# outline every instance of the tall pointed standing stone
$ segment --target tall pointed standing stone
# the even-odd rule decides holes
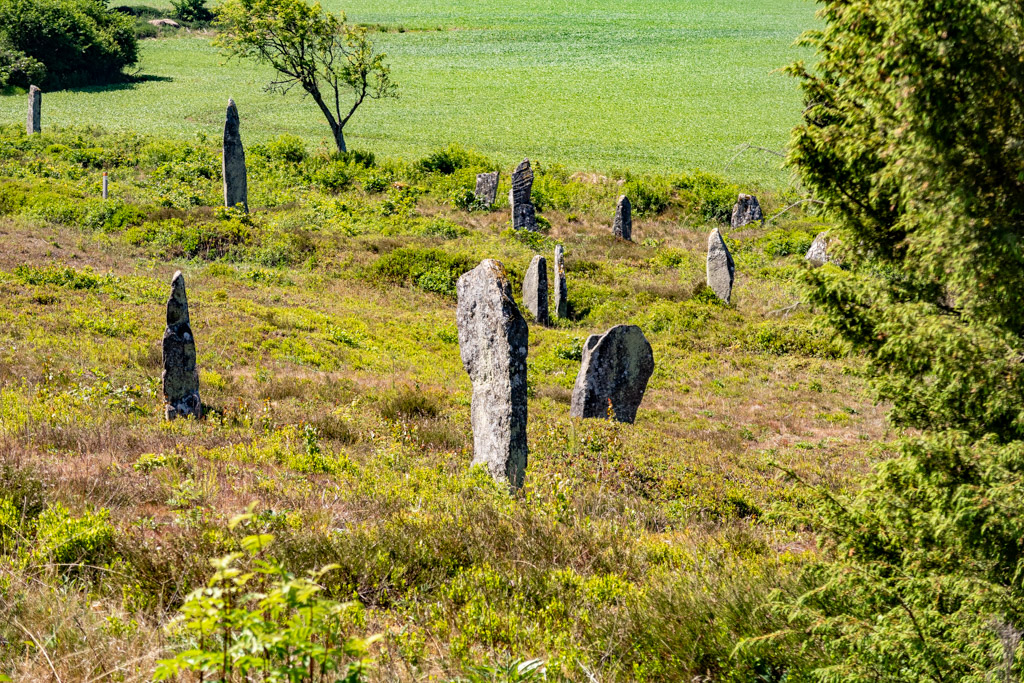
[[[707,270],[707,284],[722,301],[729,303],[735,275],[735,266],[730,253],[718,229],[716,228],[709,234],[706,272]]]
[[[247,195],[247,180],[245,156],[239,130],[240,122],[238,112],[233,99],[229,99],[223,137],[223,174],[225,207],[235,207],[241,203],[243,210],[248,211]]]
[[[473,384],[471,415],[474,440],[473,464],[484,465],[495,480],[505,482],[514,490],[523,486],[528,455],[526,431],[527,421],[527,378],[528,328],[513,299],[511,286],[504,267],[499,261],[488,259],[472,270],[462,275],[457,282],[457,322],[461,358]]]
[[[631,242],[632,219],[631,210],[631,203],[627,196],[623,195],[618,198],[613,228],[613,233],[616,238]]]
[[[478,174],[476,178],[475,195],[477,201],[489,208],[493,206],[496,202],[498,186],[500,178],[500,173],[497,171],[494,172]]]
[[[190,326],[188,304],[184,278],[181,272],[177,271],[172,280],[172,292],[166,308],[167,327],[163,339],[163,371],[162,378],[166,420],[171,420],[177,417],[201,417],[202,409],[199,393],[199,377],[197,368],[195,343]]]
[[[764,216],[760,204],[755,196],[744,194],[739,194],[737,202],[734,207],[731,219],[731,228],[738,228],[751,223],[764,220]]]
[[[568,317],[567,300],[567,286],[564,263],[564,249],[562,245],[556,245],[555,249],[554,274],[555,281],[554,292],[554,305],[556,318],[565,319]]]
[[[550,321],[548,311],[548,288],[546,262],[544,257],[538,255],[533,257],[524,278],[523,287],[523,298],[524,304],[531,314],[536,322],[542,325],[548,325]]]
[[[526,159],[515,168],[511,178],[512,185],[509,196],[513,225],[513,229],[526,229],[535,232],[537,225],[535,208],[532,202],[532,187],[534,176],[529,160]]]
[[[27,133],[30,135],[41,132],[41,89],[32,84],[29,89],[28,100]]]
[[[584,418],[605,418],[611,415],[619,422],[633,423],[638,409],[655,366],[652,349],[641,329],[632,325],[617,325],[602,335],[591,335],[586,341],[580,370],[575,383],[571,399],[570,416]]]

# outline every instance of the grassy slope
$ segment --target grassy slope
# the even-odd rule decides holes
[[[207,574],[206,558],[235,548],[224,522],[256,500],[264,528],[279,535],[282,557],[295,568],[338,562],[331,591],[368,605],[358,631],[387,634],[377,653],[380,678],[454,677],[470,664],[536,656],[570,679],[582,680],[584,665],[602,680],[678,680],[700,674],[748,676],[772,670],[773,660],[729,660],[736,638],[774,627],[751,611],[769,588],[782,585],[814,541],[792,515],[808,498],[770,463],[792,467],[811,483],[845,488],[870,464],[869,446],[885,436],[880,409],[871,404],[853,359],[832,357],[809,312],[774,313],[797,299],[798,256],[772,256],[787,238],[804,247],[815,222],[793,215],[778,233],[755,227],[730,234],[739,270],[734,307],[715,306],[700,290],[708,225],[681,191],[663,215],[638,219],[632,244],[617,243],[607,234],[618,186],[540,174],[537,188],[549,197],[550,235],[529,246],[503,233],[508,211],[465,213],[446,203],[453,188],[470,183],[474,168],[447,178],[398,165],[346,170],[353,179],[338,196],[317,188],[317,159],[291,165],[250,148],[251,225],[213,215],[219,191],[215,148],[70,135],[27,141],[9,131],[0,138],[6,194],[0,193],[0,299],[0,459],[43,480],[46,500],[79,513],[96,506],[109,509],[115,535],[90,561],[112,571],[69,575],[54,565],[62,555],[27,522],[18,551],[0,558],[0,673],[45,678],[51,666],[16,624],[29,624],[65,681],[84,680],[116,667],[123,680],[146,680],[154,659],[181,645],[159,631],[175,604]],[[525,493],[512,499],[470,471],[469,386],[455,341],[454,301],[425,280],[389,283],[374,274],[384,258],[435,251],[471,262],[497,256],[519,278],[536,249],[550,255],[556,240],[566,246],[573,319],[546,329],[530,325],[530,462]],[[570,351],[584,336],[620,323],[640,324],[653,345],[657,368],[634,427],[569,419],[567,400],[579,364]],[[208,420],[165,424],[159,416],[160,343],[169,278],[177,267],[186,272]],[[113,194],[141,211],[121,221],[94,198],[103,164],[111,171]],[[783,199],[763,196],[769,211]]]
[[[457,142],[509,163],[530,156],[585,170],[721,170],[743,143],[780,149],[800,110],[796,85],[776,71],[798,55],[792,41],[813,22],[813,6],[804,0],[762,0],[740,4],[729,0],[596,2],[358,2],[343,3],[352,20],[432,30],[382,34],[379,38],[391,56],[403,99],[370,105],[352,122],[351,146],[412,159],[442,144]],[[296,93],[284,98],[260,91],[269,73],[243,65],[226,66],[205,39],[145,41],[141,72],[162,79],[130,87],[55,93],[45,96],[44,121],[53,124],[97,124],[112,128],[186,137],[199,133],[217,135],[227,97],[234,97],[243,117],[243,133],[251,142],[284,132],[299,134],[312,143],[330,139],[316,109]],[[773,156],[749,154],[728,170],[735,177],[778,183],[788,180]],[[15,122],[23,120],[23,96],[0,97],[0,121]]]

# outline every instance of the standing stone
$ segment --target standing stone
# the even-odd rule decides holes
[[[478,174],[476,178],[475,196],[477,201],[489,208],[493,206],[496,202],[500,173],[496,171],[495,172]]]
[[[740,194],[737,202],[734,206],[731,221],[731,227],[736,228],[758,221],[763,221],[764,217],[759,202],[755,196],[744,194]]]
[[[240,122],[236,106],[233,99],[229,99],[223,138],[223,174],[225,206],[234,207],[241,204],[244,210],[248,212],[247,197],[247,179],[244,148],[240,137],[239,126]]]
[[[709,234],[706,271],[707,277],[707,284],[722,301],[729,303],[735,275],[735,266],[730,253],[718,229],[716,228]]]
[[[812,267],[816,268],[822,266],[826,263],[832,263],[838,265],[838,260],[827,252],[831,241],[828,236],[828,231],[823,231],[817,235],[806,254],[805,258]]]
[[[627,196],[623,195],[618,198],[613,227],[613,233],[616,238],[631,242],[632,219],[631,212],[631,203]]]
[[[537,323],[547,326],[550,322],[548,311],[548,287],[546,265],[546,259],[538,255],[533,257],[524,278],[523,289],[523,300],[526,307],[530,312]]]
[[[556,245],[555,249],[554,274],[555,279],[554,294],[554,304],[556,317],[560,319],[565,319],[568,317],[567,286],[564,263],[564,249],[562,245]]]
[[[513,299],[511,286],[504,267],[499,261],[488,259],[472,270],[462,275],[457,282],[457,322],[461,358],[473,385],[471,416],[474,439],[473,464],[483,464],[495,480],[505,482],[513,489],[519,489],[524,482],[528,453],[526,432],[527,418],[527,379],[528,327]]]
[[[654,369],[654,360],[651,346],[638,326],[630,325],[617,325],[602,335],[591,335],[585,343],[581,367],[573,389],[570,411],[571,416],[585,418],[604,418],[609,416],[609,404],[615,420],[632,424]]]
[[[34,85],[31,85],[29,90],[28,99],[27,132],[29,135],[41,132],[41,89]]]
[[[526,229],[534,232],[537,228],[535,207],[532,203],[532,187],[534,176],[529,160],[527,158],[516,167],[511,179],[512,185],[509,196],[513,225],[513,229]]]
[[[195,343],[190,326],[188,305],[184,277],[179,270],[172,279],[172,292],[167,304],[167,326],[163,339],[163,372],[162,377],[166,419],[171,420],[177,417],[201,417],[202,409],[199,393],[199,377],[197,368]]]

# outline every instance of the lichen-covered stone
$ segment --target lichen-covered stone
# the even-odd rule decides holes
[[[722,301],[729,303],[735,276],[735,266],[730,253],[718,229],[716,228],[709,234],[706,272],[707,276],[707,284]]]
[[[223,159],[222,163],[225,206],[230,207],[240,206],[248,212],[247,193],[247,177],[245,155],[240,135],[240,122],[237,108],[233,99],[229,99],[226,116],[223,139]]]
[[[807,252],[805,258],[811,266],[816,268],[828,263],[838,264],[836,258],[829,253],[830,240],[828,236],[828,231],[823,231],[817,235]]]
[[[740,194],[737,202],[734,207],[731,219],[731,227],[736,228],[741,227],[750,223],[764,220],[763,213],[757,198],[755,196],[744,194]]]
[[[171,420],[177,417],[201,417],[202,409],[199,393],[199,378],[196,360],[195,340],[191,331],[187,297],[183,274],[178,270],[172,280],[172,291],[166,307],[167,317],[167,325],[163,339],[163,369],[162,380],[166,419]]]
[[[488,259],[472,270],[462,275],[457,282],[457,323],[461,358],[473,385],[471,416],[474,440],[473,464],[483,465],[495,480],[505,482],[513,489],[523,486],[528,456],[526,431],[527,421],[527,380],[528,326],[513,299],[511,286],[504,267],[499,261]]]
[[[524,277],[523,288],[523,298],[524,304],[536,322],[542,325],[548,325],[550,321],[548,313],[548,290],[546,261],[544,257],[538,255],[533,257]]]
[[[631,204],[627,196],[623,195],[618,198],[613,227],[613,233],[616,238],[622,239],[627,241],[631,240],[632,223]]]
[[[512,175],[509,199],[514,229],[525,229],[535,232],[537,225],[535,208],[532,202],[532,187],[534,176],[529,160],[527,158],[517,166]]]
[[[476,178],[475,195],[477,201],[489,208],[494,205],[496,201],[499,181],[500,177],[499,172],[495,172],[478,174]]]
[[[564,249],[562,245],[556,245],[555,249],[554,272],[554,305],[556,318],[565,319],[568,317],[567,285],[564,262]]]
[[[633,423],[654,369],[653,353],[650,345],[640,328],[633,325],[617,325],[601,335],[592,335],[585,341],[581,367],[574,386],[571,402],[570,415],[583,418],[605,418],[611,416],[619,422]]]
[[[41,132],[41,89],[35,85],[31,85],[29,89],[28,98],[28,104],[27,123],[26,130],[29,135]]]

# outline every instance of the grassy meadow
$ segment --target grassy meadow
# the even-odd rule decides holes
[[[795,83],[777,71],[801,55],[792,42],[814,23],[814,4],[806,0],[688,0],[569,2],[437,2],[433,0],[330,2],[325,7],[346,11],[351,21],[375,24],[387,30],[375,36],[389,54],[402,99],[367,104],[346,130],[351,147],[411,160],[452,142],[477,150],[507,165],[526,157],[585,171],[677,172],[697,169],[727,173],[730,177],[782,186],[790,180],[773,155],[752,151],[733,159],[744,144],[781,150],[802,106]],[[44,124],[89,125],[191,140],[197,135],[219,136],[228,96],[239,104],[244,140],[257,143],[285,133],[301,136],[311,147],[328,144],[330,134],[316,107],[297,92],[282,96],[262,92],[271,72],[242,63],[226,63],[205,37],[180,33],[176,37],[142,41],[139,72],[149,80],[133,84],[48,93],[44,99]],[[24,96],[0,96],[0,122],[24,120]],[[169,3],[131,2],[170,9]]]
[[[632,176],[620,182],[542,164],[533,190],[545,230],[534,235],[509,230],[506,172],[495,211],[474,210],[466,198],[476,173],[505,165],[454,147],[413,160],[323,157],[297,137],[248,146],[251,216],[217,208],[221,195],[219,150],[215,143],[85,129],[51,131],[28,139],[19,125],[0,130],[0,539],[0,674],[16,680],[149,681],[157,661],[196,645],[187,632],[169,625],[188,593],[208,579],[211,559],[239,549],[247,532],[274,534],[270,555],[297,572],[333,563],[323,582],[329,597],[359,603],[344,614],[349,633],[382,636],[370,649],[371,681],[514,681],[517,661],[539,658],[553,681],[801,680],[817,654],[805,644],[774,641],[769,647],[735,650],[737,642],[783,628],[782,616],[758,608],[772,590],[796,591],[799,568],[815,554],[814,530],[801,517],[818,486],[835,492],[855,487],[892,438],[860,372],[861,362],[834,346],[801,301],[802,255],[822,224],[794,210],[773,224],[727,232],[739,272],[732,305],[719,304],[703,285],[707,232],[725,218],[740,186],[707,173]],[[528,364],[530,457],[525,489],[513,497],[471,467],[470,381],[461,366],[454,319],[454,281],[484,257],[503,260],[517,288],[534,253],[551,256],[556,243],[566,248],[570,317],[546,328],[531,324]],[[569,399],[585,336],[621,323],[638,324],[652,343],[657,367],[634,425],[568,418]],[[207,416],[201,421],[161,420],[160,352],[170,278],[176,268],[185,272]],[[609,233],[616,195],[634,196],[634,242],[616,242]],[[792,200],[786,193],[765,191],[761,197],[769,215]],[[111,173],[111,200],[98,199],[101,170]],[[253,505],[245,529],[227,522]]]

